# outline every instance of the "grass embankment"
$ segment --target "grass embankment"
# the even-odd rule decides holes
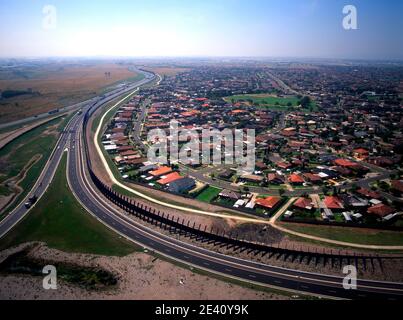
[[[15,139],[0,150],[0,161],[1,165],[0,172],[0,184],[10,179],[17,181],[21,180],[18,184],[23,190],[14,200],[12,205],[8,207],[5,211],[0,214],[0,219],[14,208],[16,204],[20,202],[25,197],[27,193],[34,185],[44,167],[54,148],[59,137],[59,134],[63,129],[69,117],[64,118],[57,118],[30,131],[22,135]],[[1,195],[11,194],[11,190],[3,183]]]
[[[57,171],[54,179],[49,188],[43,197],[32,210],[6,237],[1,240],[0,249],[5,249],[23,243],[35,241],[45,242],[49,247],[68,252],[75,252],[104,255],[125,256],[138,250],[138,247],[106,227],[85,211],[71,192],[68,186],[66,175],[67,156],[64,155]]]
[[[399,246],[403,245],[403,232],[393,231],[378,230],[342,227],[322,226],[304,225],[288,223],[284,223],[283,226],[290,230],[327,239],[341,241],[350,243],[370,245]]]

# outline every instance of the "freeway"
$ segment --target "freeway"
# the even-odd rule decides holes
[[[142,80],[104,94],[103,96],[92,99],[82,108],[83,112],[82,115],[78,114],[78,113],[74,115],[62,133],[50,157],[36,183],[21,203],[2,220],[0,222],[0,239],[8,233],[20,220],[24,218],[35,205],[35,204],[30,208],[26,208],[25,204],[30,197],[37,196],[38,202],[47,189],[53,178],[68,141],[70,141],[79,120],[82,118],[86,111],[92,107],[95,109],[112,101],[123,94],[132,91],[138,87],[153,81],[156,77],[151,73],[139,70],[145,76]]]
[[[84,207],[101,222],[128,239],[170,259],[201,269],[228,277],[265,286],[271,286],[324,296],[358,299],[370,298],[403,299],[403,284],[362,280],[358,280],[358,290],[345,290],[342,285],[342,278],[322,274],[310,273],[271,266],[217,253],[179,240],[160,233],[130,218],[104,198],[88,178],[86,152],[82,152],[84,148],[82,121],[74,127],[75,138],[70,141],[68,167],[68,179],[70,187],[77,198]]]
[[[325,296],[360,299],[369,298],[381,298],[394,299],[403,298],[403,284],[362,280],[358,280],[358,290],[345,290],[342,286],[342,278],[320,274],[310,273],[271,266],[216,253],[170,237],[162,234],[129,218],[105,199],[91,182],[88,176],[86,154],[83,150],[82,129],[82,122],[75,125],[76,138],[70,141],[68,167],[68,181],[73,192],[83,206],[101,222],[128,239],[170,259],[204,270],[229,277],[257,284],[284,288],[296,291]]]
[[[89,109],[93,111],[129,91],[134,90],[134,85],[130,89],[102,98],[96,104],[86,106],[83,110],[83,114],[76,114],[72,119],[61,136],[56,148],[37,184],[31,192],[40,197],[44,193],[52,178],[65,149],[68,149],[68,159],[67,174],[69,185],[75,196],[87,211],[107,226],[128,239],[149,249],[167,258],[213,273],[259,285],[274,287],[321,296],[352,299],[368,299],[372,298],[393,299],[403,299],[403,284],[364,280],[358,280],[358,290],[345,290],[342,285],[342,277],[338,277],[282,268],[259,263],[217,253],[165,235],[131,219],[105,199],[93,185],[88,177],[86,153],[84,152],[83,129],[84,116]],[[0,238],[29,212],[20,206],[9,215],[0,225]],[[141,84],[137,83],[137,87],[154,79],[150,77],[145,79]]]

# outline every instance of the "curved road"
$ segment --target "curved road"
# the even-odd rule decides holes
[[[88,104],[82,108],[83,112],[80,116],[78,113],[74,115],[62,133],[50,157],[36,183],[32,189],[20,204],[3,219],[0,222],[0,239],[27,214],[31,210],[26,208],[24,204],[34,195],[38,197],[38,201],[42,197],[53,178],[68,141],[73,137],[74,131],[77,126],[77,122],[82,119],[85,113],[91,106],[95,109],[115,99],[125,93],[132,91],[136,88],[154,80],[155,76],[153,74],[139,70],[145,77],[143,80],[112,91],[100,97],[91,99],[89,104]]]
[[[69,184],[76,197],[85,208],[102,223],[129,239],[154,251],[166,257],[207,271],[256,284],[281,288],[305,293],[339,298],[358,299],[382,298],[387,299],[403,299],[403,284],[377,281],[358,280],[358,290],[345,290],[342,286],[342,278],[320,274],[310,273],[266,265],[234,257],[224,255],[195,246],[175,239],[162,234],[130,219],[115,208],[94,187],[87,176],[85,153],[83,147],[82,135],[84,115],[90,106],[86,106],[82,115],[76,114],[68,125],[61,137],[53,154],[33,191],[38,196],[42,196],[51,180],[66,147],[68,151],[68,160],[67,173]],[[28,211],[20,206],[0,223],[0,237],[10,230]],[[101,99],[93,108],[99,108],[125,92],[120,92]],[[151,78],[145,78],[142,83],[131,86],[131,90],[135,87],[151,81]]]

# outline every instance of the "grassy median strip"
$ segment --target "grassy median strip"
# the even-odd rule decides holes
[[[49,247],[61,250],[67,252],[74,252],[114,256],[124,256],[139,250],[140,248],[120,236],[102,224],[89,214],[82,207],[71,192],[67,183],[66,174],[67,156],[64,155],[57,171],[54,179],[44,196],[32,210],[6,237],[1,240],[0,249],[5,249],[23,243],[35,241],[45,242]]]

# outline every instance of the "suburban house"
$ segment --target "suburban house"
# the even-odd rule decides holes
[[[187,177],[171,182],[168,187],[168,191],[173,193],[182,194],[187,192],[195,188],[196,184],[194,179]]]
[[[256,205],[265,209],[273,210],[275,208],[281,203],[281,197],[273,196],[272,196],[265,198],[261,199],[257,199],[255,202]]]
[[[294,203],[293,206],[298,209],[307,210],[312,210],[314,207],[314,205],[311,199],[303,197],[299,197]]]
[[[343,210],[344,208],[343,202],[342,201],[339,197],[333,196],[326,196],[323,202],[325,206],[329,209],[334,210]]]

